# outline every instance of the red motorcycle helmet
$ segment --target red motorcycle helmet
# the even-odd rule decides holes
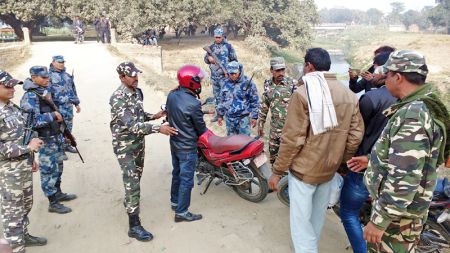
[[[201,83],[203,79],[207,76],[206,72],[201,69],[200,67],[193,65],[185,65],[178,70],[177,77],[180,86],[188,89],[192,91],[196,94],[199,95],[201,92]]]

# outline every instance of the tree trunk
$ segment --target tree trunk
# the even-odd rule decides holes
[[[16,35],[18,36],[19,40],[23,40],[24,39],[24,35],[22,29],[22,22],[16,18],[14,14],[2,14],[4,15],[0,15],[0,19],[4,21],[7,25],[10,25],[13,29]]]

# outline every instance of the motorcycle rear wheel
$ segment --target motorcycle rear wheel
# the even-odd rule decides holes
[[[450,249],[450,232],[445,229],[445,226],[449,227],[449,222],[445,221],[444,223],[440,224],[433,220],[429,218],[425,225],[420,237],[420,242],[417,248],[417,253],[423,253],[442,252],[441,249]]]
[[[263,164],[260,168],[256,168],[256,166],[251,162],[251,170],[254,175],[253,179],[249,182],[239,186],[232,186],[233,190],[242,198],[251,202],[257,203],[262,201],[267,196],[268,190],[268,184],[267,180],[263,175],[261,171],[268,168],[262,168],[269,165]]]
[[[285,177],[282,177],[278,184],[278,188],[277,195],[278,199],[284,204],[289,207],[290,206],[290,202],[288,188],[288,176],[283,176]]]

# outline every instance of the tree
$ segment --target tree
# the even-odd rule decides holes
[[[422,18],[423,18],[420,12],[413,10],[407,10],[402,16],[402,23],[406,26],[404,27],[409,28],[412,24],[418,25],[422,22]]]
[[[402,17],[401,13],[405,10],[404,3],[400,2],[392,2],[391,5],[392,9],[387,18],[390,23],[397,24],[401,23]]]
[[[375,8],[371,8],[366,11],[366,23],[370,25],[378,25],[382,23],[384,14],[383,12]]]
[[[445,25],[447,33],[448,34],[450,34],[450,0],[436,0],[436,3],[438,3],[438,7],[436,8],[440,8],[442,12],[443,18]]]

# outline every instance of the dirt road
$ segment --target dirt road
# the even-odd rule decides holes
[[[47,237],[50,243],[45,247],[28,248],[27,252],[34,253],[103,253],[148,252],[189,253],[244,252],[248,253],[293,252],[289,232],[288,209],[279,202],[275,194],[269,195],[262,203],[254,204],[241,199],[230,189],[222,185],[212,186],[205,196],[200,195],[201,187],[194,187],[191,211],[203,213],[204,219],[200,222],[175,224],[169,202],[169,194],[171,175],[171,161],[168,142],[168,137],[156,134],[147,137],[145,168],[142,180],[141,215],[143,225],[155,234],[153,242],[142,243],[127,237],[128,221],[122,202],[124,192],[121,179],[121,172],[112,150],[109,126],[109,97],[119,84],[115,68],[122,60],[110,55],[107,49],[101,45],[89,42],[81,45],[65,42],[33,43],[31,58],[12,72],[16,77],[27,78],[29,67],[33,65],[48,65],[52,55],[61,54],[65,56],[69,73],[75,68],[75,79],[81,103],[82,113],[75,115],[74,132],[86,163],[82,164],[76,155],[70,154],[69,159],[65,164],[63,191],[77,194],[79,198],[66,204],[75,211],[65,215],[51,214],[47,212],[48,203],[39,186],[39,174],[34,175],[35,202],[31,215],[30,233]],[[329,212],[320,245],[320,252],[345,252],[346,239],[342,226],[335,215]],[[155,91],[147,85],[139,83],[145,94],[145,109],[150,112],[156,112],[165,100],[164,94]],[[16,93],[15,102],[21,98],[22,91]]]

